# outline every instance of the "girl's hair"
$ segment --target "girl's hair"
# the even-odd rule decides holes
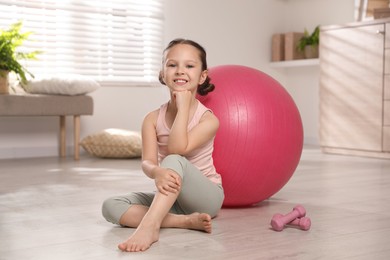
[[[164,53],[174,46],[178,45],[179,44],[185,44],[190,45],[196,48],[199,52],[202,65],[202,71],[207,70],[207,65],[206,52],[204,48],[199,44],[191,40],[179,38],[171,41],[165,49],[163,53]],[[214,84],[210,83],[211,79],[208,75],[207,77],[203,84],[199,85],[197,91],[198,95],[204,96],[215,89],[215,88]],[[165,82],[163,81],[161,73],[159,75],[159,81],[165,86]],[[164,63],[164,59],[163,57],[163,61]]]

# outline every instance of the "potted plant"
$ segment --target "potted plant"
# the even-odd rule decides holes
[[[8,30],[4,30],[0,29],[0,94],[9,94],[8,85],[8,76],[9,72],[14,72],[21,83],[27,83],[27,75],[34,77],[28,70],[19,63],[19,60],[24,59],[35,59],[36,55],[40,53],[39,51],[27,52],[18,52],[17,48],[22,45],[32,32],[27,32],[21,33],[20,31],[22,27],[22,21],[12,24]]]
[[[299,49],[297,50],[304,52],[305,58],[317,58],[319,57],[319,53],[318,48],[319,50],[320,31],[320,27],[316,26],[314,30],[311,34],[305,29],[303,37],[299,40],[297,48]]]

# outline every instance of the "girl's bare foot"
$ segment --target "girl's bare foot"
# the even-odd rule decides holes
[[[158,241],[159,237],[159,227],[152,225],[148,225],[141,223],[139,227],[135,231],[127,240],[117,246],[121,251],[131,252],[138,252],[147,250],[154,242]],[[209,214],[203,213],[193,213],[185,216],[185,222],[179,227],[190,229],[203,231],[209,233],[212,231],[211,218]]]
[[[211,216],[205,213],[192,213],[194,214],[187,215],[187,228],[190,229],[198,230],[208,232],[206,233],[211,233],[212,229],[212,227]]]
[[[118,248],[123,251],[130,252],[135,252],[144,251],[148,249],[153,243],[158,241],[159,235],[159,228],[155,228],[152,226],[142,226],[140,225],[136,230],[127,240],[122,243],[118,245]]]

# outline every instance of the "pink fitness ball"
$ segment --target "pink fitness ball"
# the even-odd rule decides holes
[[[276,80],[264,73],[252,68],[236,65],[225,65],[209,68],[209,74],[211,81],[216,87],[214,91],[205,96],[198,96],[199,100],[216,114],[220,122],[220,127],[216,135],[213,157],[217,171],[221,174],[225,195],[223,206],[228,207],[249,206],[262,201],[272,196],[284,186],[292,176],[299,162],[303,145],[303,130],[301,118],[296,105],[287,91]]]

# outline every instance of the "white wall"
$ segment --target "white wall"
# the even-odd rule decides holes
[[[304,127],[305,143],[318,144],[318,109],[319,105],[318,90],[319,66],[282,69],[274,69],[270,67],[271,53],[271,38],[272,34],[292,31],[301,32],[306,28],[311,32],[317,25],[325,25],[352,22],[354,18],[354,0],[246,0],[242,1],[236,0],[167,0],[166,15],[166,41],[179,37],[183,37],[193,39],[201,43],[208,51],[209,66],[228,64],[235,64],[253,67],[266,72],[280,82],[289,92],[295,101],[300,111]]]
[[[351,22],[353,18],[353,8],[354,0],[166,0],[165,17],[165,44],[177,37],[189,38],[197,41],[205,47],[208,53],[209,67],[225,64],[235,64],[253,67],[268,73],[284,85],[290,93],[299,107],[304,124],[305,142],[310,143],[318,143],[318,78],[319,72],[318,67],[309,67],[285,69],[274,69],[269,66],[272,34],[277,32],[302,31],[305,27],[311,30],[318,24],[322,25]],[[142,119],[147,112],[157,107],[168,99],[165,87],[104,87],[93,93],[95,104],[94,115],[82,117],[81,137],[108,128],[122,128],[134,130],[140,130]],[[57,142],[58,118],[14,118],[0,118],[0,158],[8,158],[46,156],[54,156],[58,154]],[[69,152],[72,148],[72,135],[68,135],[67,143]],[[71,131],[72,120],[68,119],[68,127]]]
[[[224,64],[236,64],[259,68],[266,68],[270,59],[270,34],[284,29],[284,16],[287,6],[284,1],[254,0],[246,0],[242,1],[236,0],[166,0],[166,22],[165,33],[167,42],[177,37],[189,38],[199,42],[205,47],[208,53],[208,58],[209,66]]]

